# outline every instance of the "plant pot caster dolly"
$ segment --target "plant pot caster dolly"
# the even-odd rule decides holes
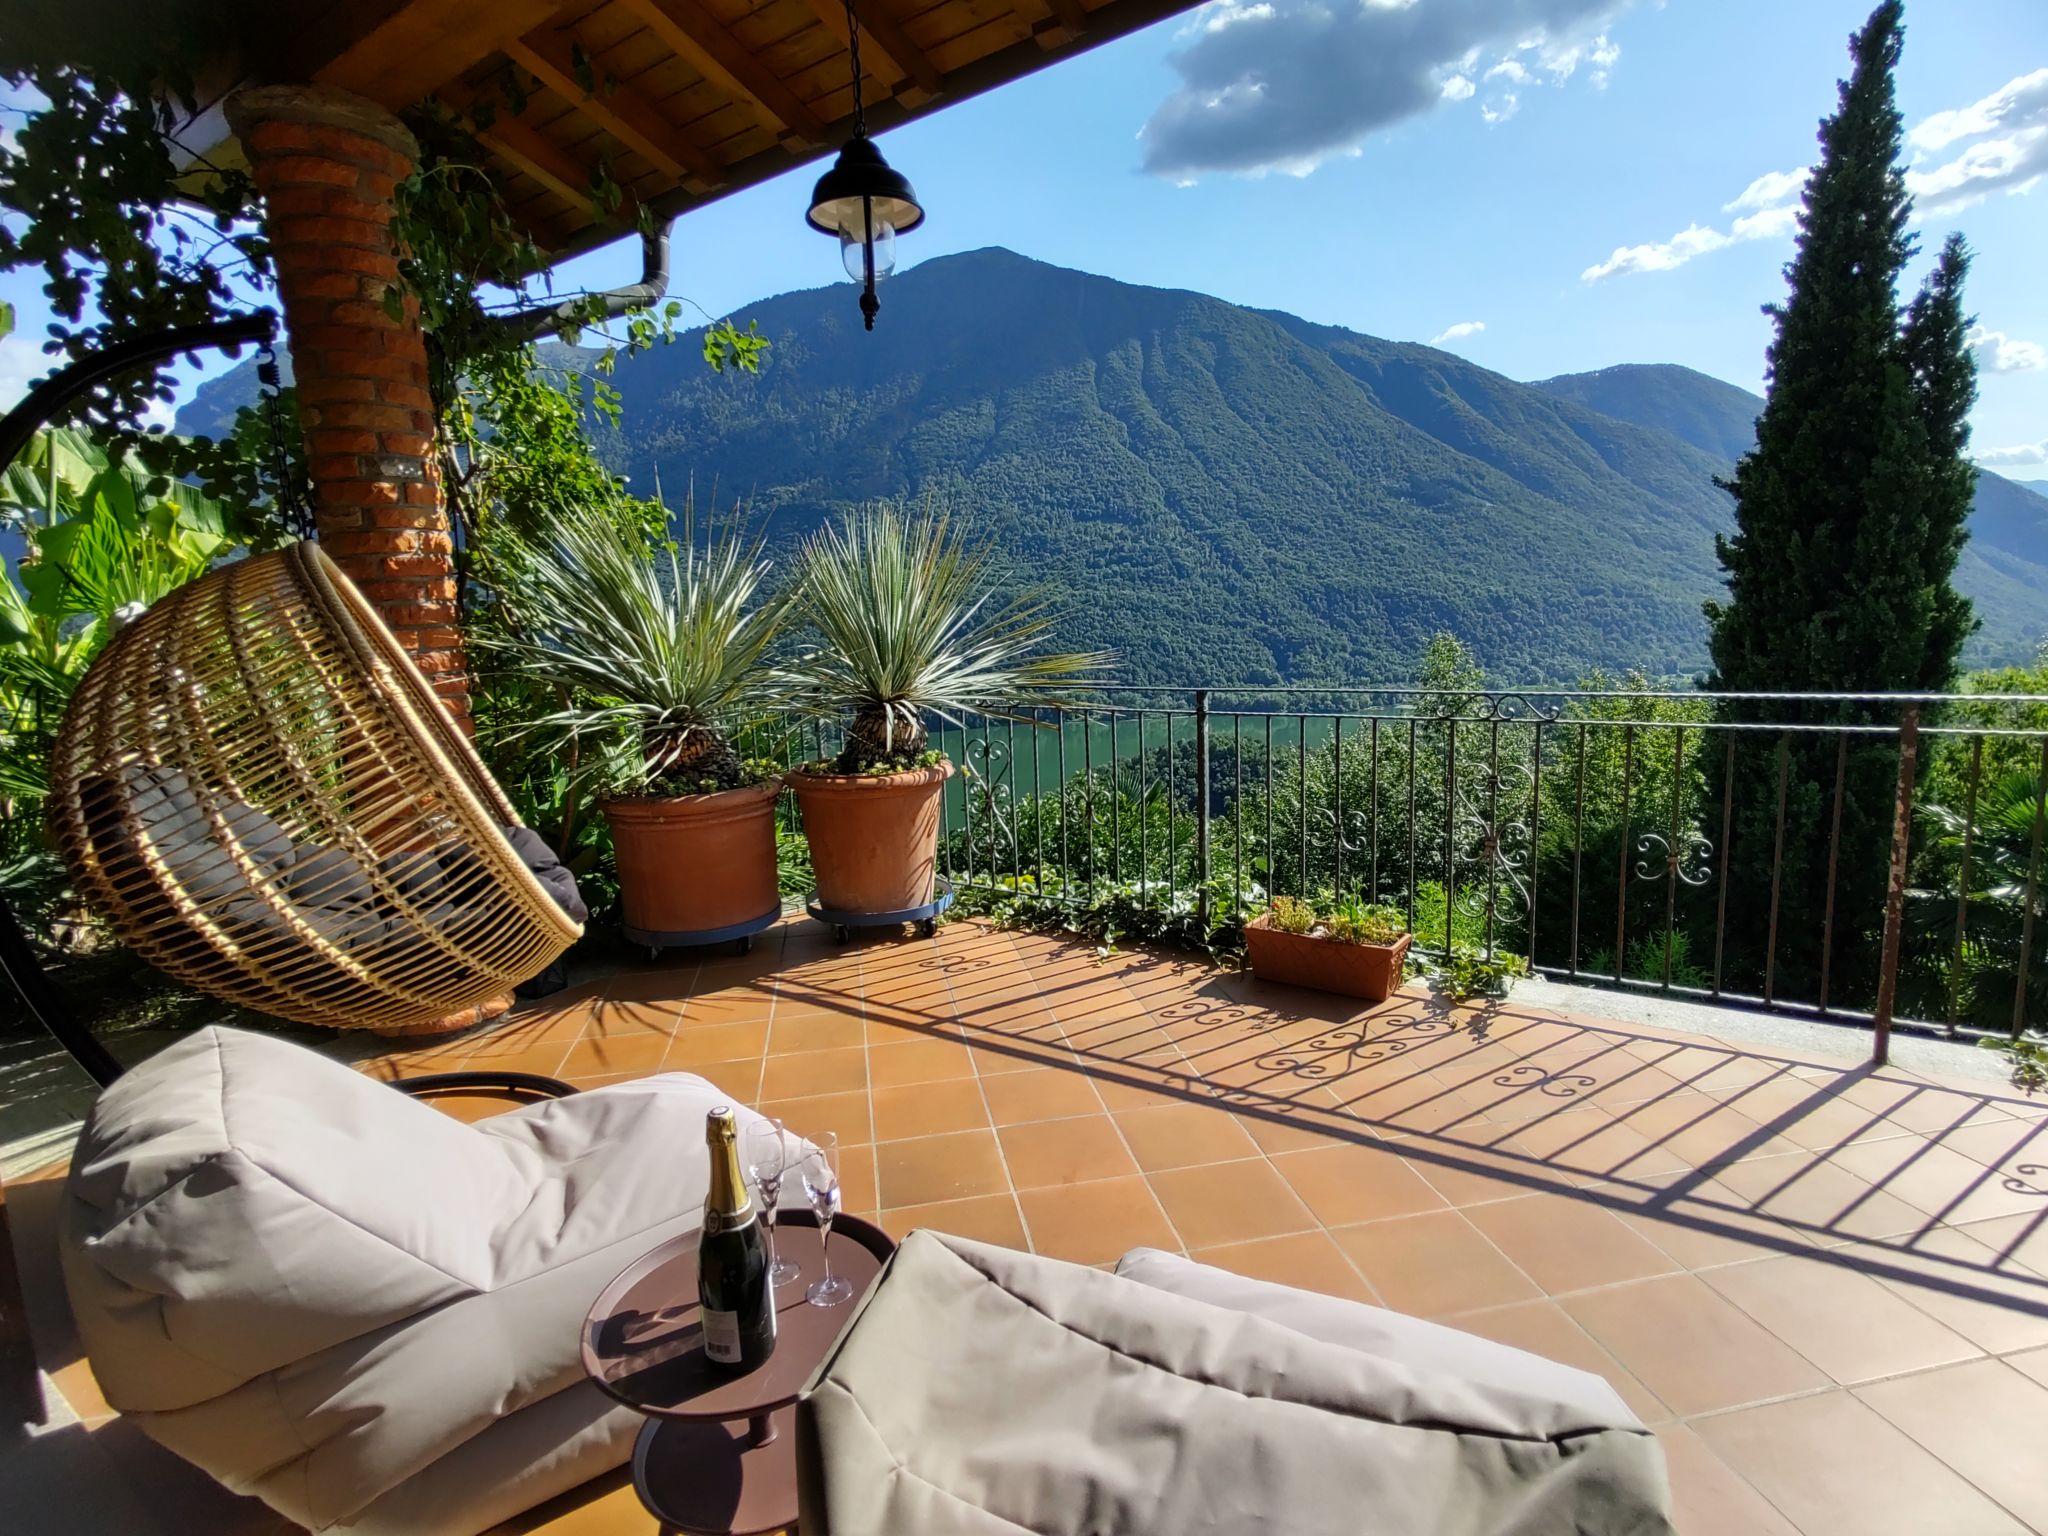
[[[809,916],[832,929],[835,941],[843,944],[851,941],[854,929],[915,926],[920,937],[930,938],[936,935],[939,916],[953,903],[954,893],[949,881],[940,876],[934,879],[933,900],[920,906],[886,912],[860,912],[835,909],[824,906],[815,890],[806,898],[806,910]]]

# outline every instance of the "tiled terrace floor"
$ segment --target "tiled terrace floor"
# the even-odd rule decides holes
[[[584,1087],[659,1070],[696,1071],[802,1131],[840,1133],[847,1205],[899,1234],[921,1224],[1095,1265],[1147,1243],[1246,1272],[1430,1316],[1604,1374],[1664,1440],[1685,1536],[1785,1532],[1970,1536],[2048,1527],[2048,1108],[1992,1088],[1519,1005],[1449,1008],[1419,987],[1371,1010],[1168,956],[1096,956],[1083,945],[958,923],[934,939],[835,947],[811,924],[773,929],[750,957],[637,969],[564,993],[472,1037],[363,1061],[383,1075],[496,1065],[564,1076]],[[646,1536],[654,1526],[618,1481],[519,1525],[556,1536]],[[181,1498],[201,1499],[198,1483],[132,1446],[116,1459],[131,1477],[178,1476]],[[228,1526],[168,1519],[164,1499],[136,1490],[167,1536]],[[95,1431],[90,1382],[74,1364],[57,1374]]]

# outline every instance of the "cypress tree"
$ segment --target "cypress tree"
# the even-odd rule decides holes
[[[1893,77],[1902,44],[1903,0],[1884,0],[1850,42],[1851,70],[1819,135],[1821,154],[1807,185],[1785,302],[1765,307],[1776,323],[1757,444],[1724,485],[1736,498],[1736,533],[1716,542],[1729,587],[1726,602],[1708,602],[1713,688],[1741,692],[1919,692],[1949,686],[1974,618],[1951,584],[1975,480],[1963,451],[1975,385],[1960,297],[1969,257],[1959,237],[1950,239],[1924,288],[1901,315],[1898,283],[1914,248]],[[1833,912],[1830,1002],[1855,1007],[1870,1003],[1889,845],[1897,750],[1881,737],[1784,737],[1782,834],[1779,815],[1780,741],[1743,732],[1733,771],[1728,952],[1740,980],[1760,981],[1768,939],[1773,851],[1782,850],[1774,981],[1780,994],[1814,996],[1824,964],[1822,934]],[[1839,703],[1730,703],[1723,719],[1828,725],[1893,723],[1896,709]]]

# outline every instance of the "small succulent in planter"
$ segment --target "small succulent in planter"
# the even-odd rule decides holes
[[[1275,896],[1266,914],[1246,925],[1245,936],[1251,968],[1261,978],[1379,1001],[1389,995],[1402,979],[1402,966],[1411,940],[1401,913],[1395,907],[1366,903],[1353,895],[1337,899],[1322,913],[1306,900]]]
[[[789,774],[809,837],[821,906],[837,912],[876,915],[925,911],[933,904],[940,799],[952,766],[929,742],[928,716],[959,723],[970,711],[1017,720],[1019,700],[1060,687],[1087,687],[1112,661],[1105,653],[1037,653],[1052,624],[1042,603],[1025,595],[997,605],[988,557],[945,513],[929,506],[915,513],[878,503],[813,534],[797,559],[797,616],[810,632],[810,647],[787,666],[783,677],[796,708],[813,717],[845,721],[847,738],[839,755]]]

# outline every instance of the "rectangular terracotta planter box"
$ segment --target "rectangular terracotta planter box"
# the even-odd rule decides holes
[[[1263,914],[1246,925],[1245,935],[1251,968],[1260,979],[1327,991],[1377,1002],[1389,996],[1402,980],[1404,959],[1413,937],[1405,933],[1392,945],[1352,944],[1314,935],[1289,933],[1272,926],[1271,914]]]

